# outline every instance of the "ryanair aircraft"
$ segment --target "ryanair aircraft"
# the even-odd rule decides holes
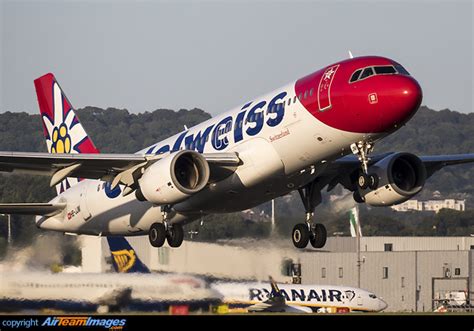
[[[227,304],[232,308],[243,308],[250,312],[280,312],[299,313],[326,312],[330,313],[343,312],[379,312],[387,308],[387,303],[373,293],[362,289],[345,286],[323,285],[278,284],[272,280],[268,283],[259,282],[251,283],[235,283],[223,282],[212,285],[213,288],[220,292],[223,296],[223,302]]]

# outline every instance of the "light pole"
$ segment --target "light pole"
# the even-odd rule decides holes
[[[7,242],[9,246],[11,243],[11,215],[9,214],[0,214],[2,216],[7,216],[7,227],[8,229]]]
[[[275,202],[273,198],[272,200],[271,209],[272,209],[271,226],[271,233],[274,234],[275,228]]]

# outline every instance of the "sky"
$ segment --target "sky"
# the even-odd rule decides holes
[[[88,106],[125,108],[134,113],[154,110],[159,108],[182,109],[200,108],[214,115],[234,107],[332,63],[348,58],[348,49],[356,56],[379,55],[391,58],[401,63],[421,84],[424,94],[423,104],[437,110],[448,108],[464,113],[473,112],[473,29],[473,0],[433,1],[186,1],[30,1],[0,0],[0,111],[37,113],[38,109],[33,80],[48,72],[53,72],[75,108]]]

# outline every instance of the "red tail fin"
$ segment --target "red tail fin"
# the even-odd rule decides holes
[[[99,151],[95,146],[85,131],[78,119],[71,104],[63,92],[56,80],[53,74],[49,73],[34,81],[38,101],[44,129],[44,134],[46,141],[48,152],[53,153],[99,153]],[[61,192],[73,185],[78,180],[69,178],[57,185],[58,192]]]

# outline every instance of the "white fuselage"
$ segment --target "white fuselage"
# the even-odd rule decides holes
[[[383,300],[377,297],[372,293],[362,289],[343,286],[322,285],[277,284],[288,305],[310,307],[316,310],[319,308],[345,308],[352,311],[378,312],[383,310],[388,306]],[[254,305],[263,302],[268,299],[271,291],[271,285],[268,283],[257,282],[253,283],[218,283],[211,286],[223,295],[222,301],[230,305],[243,306]]]
[[[91,304],[106,304],[116,296],[120,296],[122,292],[130,290],[130,301],[147,303],[168,302],[189,302],[205,300],[218,300],[222,297],[217,291],[210,289],[203,280],[190,276],[147,274],[139,274],[135,273],[125,274],[101,274],[65,273],[55,274],[26,271],[22,273],[9,273],[5,272],[0,275],[0,301],[28,301],[69,302]]]
[[[295,95],[295,81],[277,90],[255,99],[249,106],[243,105],[142,150],[137,154],[151,154],[172,153],[182,149],[194,149],[201,153],[237,152],[242,163],[232,175],[223,180],[209,185],[203,190],[184,201],[173,206],[176,213],[171,219],[171,223],[190,222],[203,215],[211,213],[223,213],[244,210],[288,193],[308,183],[324,170],[326,165],[333,160],[350,153],[350,144],[366,138],[377,139],[379,134],[352,133],[333,128],[319,121],[306,110]],[[105,182],[98,180],[84,180],[56,197],[52,202],[67,202],[67,207],[62,213],[49,218],[41,217],[37,218],[37,225],[41,228],[58,231],[97,235],[146,235],[151,224],[164,220],[160,208],[148,202],[139,202],[133,194],[123,197],[120,191],[110,192]]]

